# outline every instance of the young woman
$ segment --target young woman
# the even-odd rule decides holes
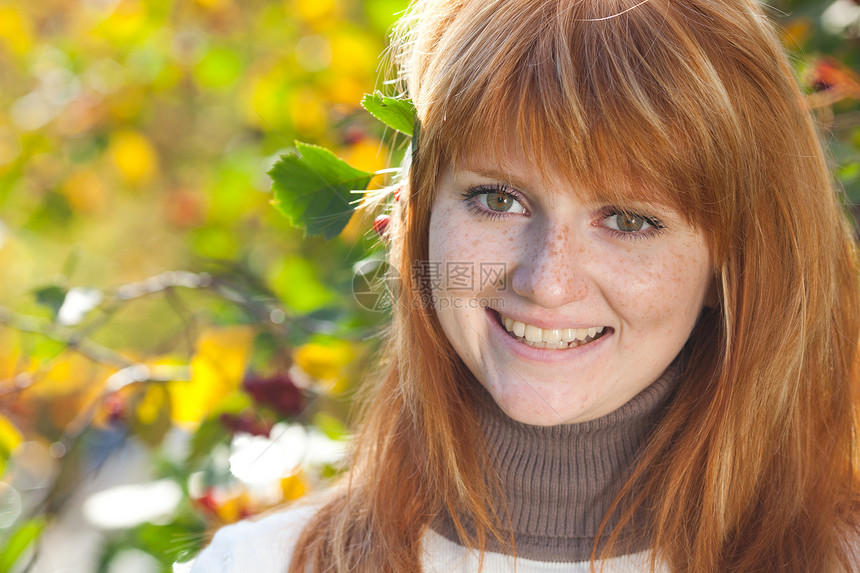
[[[858,520],[858,271],[855,245],[808,109],[770,25],[754,0],[415,0],[400,26],[392,53],[417,110],[420,132],[388,233],[391,260],[402,276],[384,373],[371,382],[349,474],[317,504],[225,529],[198,561],[196,571],[510,571],[645,571],[701,572],[750,571],[860,571]]]

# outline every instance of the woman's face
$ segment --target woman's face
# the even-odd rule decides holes
[[[556,172],[540,172],[521,157],[511,157],[504,168],[476,155],[460,168],[447,168],[440,177],[429,228],[429,261],[423,262],[420,274],[432,288],[434,305],[443,330],[462,360],[508,415],[524,423],[540,425],[580,422],[600,417],[622,406],[662,374],[685,344],[700,313],[713,278],[711,257],[705,237],[669,208],[634,201],[622,205],[592,204],[580,198],[576,181],[566,181]]]

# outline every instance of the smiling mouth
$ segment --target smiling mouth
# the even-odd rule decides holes
[[[588,344],[600,338],[610,330],[608,327],[600,326],[585,328],[545,329],[515,320],[495,311],[496,317],[499,323],[508,333],[512,337],[522,343],[535,348],[558,349],[570,349]]]

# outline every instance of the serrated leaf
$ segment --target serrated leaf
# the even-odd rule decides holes
[[[37,517],[23,523],[5,542],[5,548],[0,553],[0,573],[8,573],[13,570],[21,558],[39,537],[45,526],[45,518]]]
[[[271,203],[296,226],[304,227],[306,235],[322,235],[328,240],[338,235],[349,221],[354,210],[352,190],[365,190],[374,174],[354,168],[327,149],[297,141],[296,145],[299,155],[284,154],[268,173],[273,182],[272,187],[274,198]]]
[[[362,100],[361,105],[373,116],[395,130],[410,136],[413,136],[413,128],[415,121],[415,110],[411,99],[389,97],[377,92],[373,94],[366,94]]]

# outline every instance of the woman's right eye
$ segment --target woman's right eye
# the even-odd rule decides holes
[[[504,186],[499,185],[497,186],[481,186],[472,188],[463,193],[463,197],[470,205],[474,211],[490,216],[500,216],[510,214],[525,214],[526,210],[516,193]]]

